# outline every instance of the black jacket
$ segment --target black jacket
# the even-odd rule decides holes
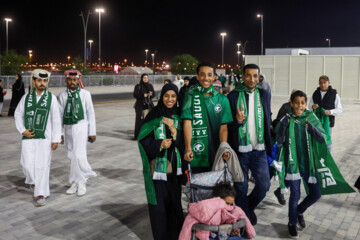
[[[237,104],[239,92],[233,91],[226,96],[228,97],[234,121],[228,125],[228,141],[231,147],[238,153],[238,145],[239,147],[238,138],[238,128],[242,125],[237,122],[236,118],[237,108]],[[272,150],[271,141],[270,128],[271,122],[271,109],[270,104],[271,98],[270,94],[267,90],[259,89],[262,104],[264,112],[264,132],[265,148],[268,155],[271,156],[271,148]],[[246,101],[247,107],[248,105],[249,99],[247,94],[245,94]]]

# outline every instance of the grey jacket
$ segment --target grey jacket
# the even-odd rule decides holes
[[[222,157],[223,153],[226,152],[230,152],[230,158],[231,159],[227,160],[228,169],[231,173],[233,177],[234,182],[243,182],[244,180],[244,176],[236,153],[235,152],[227,142],[221,142],[221,143],[217,151],[212,169],[212,171],[219,170],[223,170],[224,168],[224,161]]]
[[[260,74],[260,76],[263,76],[263,81],[260,82],[259,80],[258,86],[263,89],[269,91],[271,94],[271,88],[270,84],[266,81],[266,76],[264,74]]]

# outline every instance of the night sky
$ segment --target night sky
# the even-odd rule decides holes
[[[261,39],[260,34],[260,19],[255,16],[261,12],[264,16],[264,48],[307,47],[327,47],[326,37],[331,39],[331,46],[337,47],[360,46],[360,1],[302,1],[298,0],[276,1],[225,1],[199,1],[193,0],[173,1],[167,0],[143,1],[66,1],[50,1],[46,4],[41,4],[34,1],[2,1],[0,9],[1,24],[0,31],[1,51],[5,50],[5,17],[13,18],[13,22],[9,22],[9,49],[16,49],[18,53],[26,55],[30,49],[34,52],[33,62],[66,62],[67,55],[73,57],[79,55],[83,58],[83,29],[80,11],[87,13],[88,9],[93,12],[89,18],[87,38],[94,40],[92,51],[92,58],[94,62],[98,56],[98,14],[94,11],[96,7],[102,6],[106,11],[102,16],[102,59],[112,63],[122,61],[126,58],[129,63],[134,62],[137,66],[145,61],[145,49],[149,49],[148,59],[150,62],[152,52],[157,51],[155,56],[156,62],[170,61],[173,56],[184,53],[188,53],[196,57],[199,61],[221,62],[221,39],[220,32],[227,32],[225,39],[225,63],[237,64],[236,42],[247,42],[245,55],[260,54]]]

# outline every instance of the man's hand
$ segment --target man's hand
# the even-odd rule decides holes
[[[35,130],[31,132],[31,129],[27,129],[21,134],[24,136],[28,138],[33,138],[35,135]]]
[[[326,110],[324,112],[326,116],[327,114],[327,116],[331,115],[331,111],[330,110]]]
[[[318,108],[319,107],[318,104],[314,104],[312,107],[314,110]]]
[[[186,150],[184,157],[185,160],[189,162],[191,162],[193,159],[193,153],[191,149],[190,150]]]
[[[168,149],[171,145],[172,141],[171,137],[170,139],[164,139],[161,144],[161,145],[164,149]]]
[[[58,146],[58,143],[51,143],[51,148],[54,152],[57,148]]]
[[[169,129],[173,135],[174,133],[175,135],[176,129],[174,125],[174,121],[173,119],[164,117],[162,120],[164,123],[165,124],[169,127]]]
[[[59,144],[63,145],[64,143],[64,136],[62,134],[61,139],[61,143]]]
[[[225,161],[229,160],[231,154],[229,153],[231,152],[224,152],[222,156],[222,157]]]
[[[96,140],[96,136],[89,136],[90,139],[92,139],[93,144]]]
[[[246,116],[243,111],[243,105],[241,105],[241,109],[240,110],[237,106],[237,111],[236,118],[239,124],[241,124],[244,120],[246,117]]]

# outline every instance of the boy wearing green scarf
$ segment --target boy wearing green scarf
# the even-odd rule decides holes
[[[247,64],[244,68],[243,81],[239,82],[234,90],[228,96],[234,120],[229,126],[229,143],[236,152],[242,169],[244,174],[244,182],[236,183],[235,181],[234,186],[237,192],[235,201],[237,206],[241,207],[247,215],[253,225],[256,225],[257,221],[255,210],[259,203],[265,198],[266,194],[270,187],[270,181],[267,155],[271,156],[271,150],[270,125],[271,121],[270,96],[269,92],[258,87],[260,70],[258,66],[254,64]],[[255,187],[248,196],[248,173],[250,169],[255,180]]]
[[[15,111],[15,121],[17,130],[22,134],[21,164],[26,178],[25,183],[30,185],[30,189],[34,190],[35,205],[38,207],[46,205],[45,199],[50,195],[49,180],[52,152],[57,149],[58,144],[61,140],[61,122],[58,103],[55,95],[49,92],[47,88],[48,82],[50,78],[50,74],[47,70],[37,69],[31,74],[33,90],[27,94],[23,96]]]
[[[92,143],[96,141],[96,125],[95,114],[90,92],[80,87],[83,86],[81,80],[81,73],[76,70],[67,70],[65,74],[67,86],[66,90],[60,93],[59,97],[60,107],[60,111],[63,120],[62,135],[62,140],[61,145],[65,143],[70,161],[70,172],[68,181],[71,186],[65,193],[70,195],[77,193],[78,196],[82,196],[86,194],[86,185],[88,178],[97,176],[96,174],[92,169],[87,158],[87,147],[88,141]]]
[[[313,140],[321,143],[325,142],[324,136],[324,131],[319,120],[314,114],[306,109],[307,97],[305,93],[299,90],[295,92],[291,95],[291,100],[292,114],[284,116],[278,124],[276,128],[276,138],[279,144],[283,145],[279,150],[279,156],[283,156],[284,160],[284,174],[286,185],[290,188],[289,211],[289,218],[288,229],[290,237],[296,238],[298,235],[296,224],[298,223],[302,228],[306,227],[303,214],[309,207],[319,200],[321,196],[320,187],[316,177],[316,172],[313,154]],[[309,192],[305,199],[299,205],[301,177],[304,180]]]
[[[199,83],[192,86],[185,96],[183,101],[181,118],[183,122],[185,149],[185,154],[184,159],[190,163],[194,173],[201,172],[210,171],[215,157],[216,152],[221,142],[227,142],[228,131],[227,130],[227,124],[233,121],[230,108],[229,102],[226,97],[215,90],[212,84],[214,79],[215,71],[215,65],[208,63],[202,63],[197,66],[196,72],[197,72],[196,76],[199,81]],[[229,153],[224,153],[225,160],[229,157]]]

